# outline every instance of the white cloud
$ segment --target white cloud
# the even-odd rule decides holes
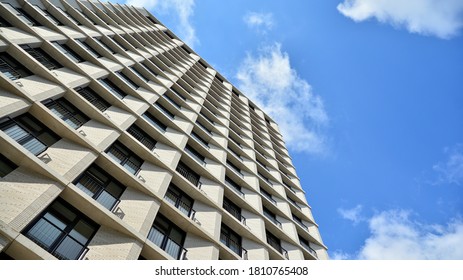
[[[322,99],[313,93],[311,87],[304,79],[300,78],[295,70],[291,68],[289,55],[281,50],[281,45],[276,43],[260,50],[257,56],[248,54],[242,63],[237,73],[238,87],[253,101],[274,119],[278,124],[288,147],[296,151],[303,151],[316,154],[324,154],[326,150],[326,141],[323,135],[319,132],[321,127],[327,125],[328,117],[325,111]]]
[[[274,22],[273,14],[271,13],[266,13],[248,12],[243,18],[244,22],[251,28],[255,28],[264,32],[273,28]]]
[[[154,12],[154,14],[159,13],[167,13],[178,16],[178,23],[175,29],[177,32],[179,37],[188,45],[193,48],[200,41],[196,36],[196,32],[190,20],[191,17],[194,13],[194,7],[195,3],[194,0],[161,0],[163,1],[155,0],[127,0],[125,4],[130,5],[137,7],[143,7]]]
[[[440,184],[445,183],[452,184],[456,184],[458,185],[463,184],[463,144],[458,144],[451,148],[446,148],[444,153],[448,156],[444,162],[440,162],[433,166],[433,170],[439,175],[437,182],[434,184]]]
[[[357,224],[361,221],[363,221],[363,217],[361,216],[362,208],[363,208],[362,205],[357,205],[353,208],[349,209],[338,208],[338,212],[343,218],[351,221],[355,224]]]
[[[425,35],[431,35],[447,39],[457,35],[459,29],[463,27],[463,0],[345,0],[337,6],[338,11],[357,22],[366,20],[370,18],[376,18],[379,22],[388,23],[397,27],[404,27],[410,32]]]
[[[360,250],[353,256],[348,255],[339,250],[334,253],[333,257],[359,259],[388,259],[392,260],[405,259],[425,260],[428,259],[463,259],[463,221],[460,219],[455,219],[445,225],[433,224],[424,224],[412,219],[412,213],[404,210],[390,210],[381,212],[375,215],[368,220],[370,235],[365,241]]]

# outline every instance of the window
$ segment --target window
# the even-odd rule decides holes
[[[52,254],[59,259],[70,260],[75,260],[82,259],[88,250],[88,245],[98,229],[98,225],[60,198],[58,198],[42,213],[40,214],[39,218],[28,226],[23,233],[27,237]]]
[[[133,67],[130,67],[131,70],[138,76],[146,82],[149,82],[149,79],[146,77],[140,72]]]
[[[282,228],[281,222],[277,220],[276,215],[274,213],[264,206],[263,207],[263,212],[264,216],[265,216],[275,224],[279,227]]]
[[[273,198],[271,194],[264,189],[262,188],[260,188],[260,191],[262,195],[272,202],[272,203],[276,205],[276,201]]]
[[[236,183],[230,178],[226,175],[225,177],[225,181],[227,185],[233,187],[231,188],[240,194],[240,195],[244,197],[244,193],[241,190],[241,186]]]
[[[172,92],[173,92],[179,97],[183,100],[185,100],[187,99],[174,88],[172,87],[170,88]],[[177,105],[175,106],[180,107],[180,105]],[[164,96],[166,96],[165,94]]]
[[[27,24],[31,26],[40,26],[42,25],[38,22],[25,11],[21,8],[17,8],[8,3],[2,2],[8,10],[18,17]]]
[[[202,122],[196,121],[196,124],[205,131],[209,134],[212,135],[212,131],[210,130],[201,123]]]
[[[316,251],[310,246],[310,242],[299,235],[298,235],[300,243],[303,247],[313,255],[316,257],[318,257]]]
[[[15,59],[12,57],[7,53],[0,53],[0,71],[4,74],[10,79],[12,80],[16,80],[22,78],[32,75],[32,73]]]
[[[241,246],[242,241],[241,237],[227,226],[224,224],[222,224],[221,227],[220,241],[234,252],[240,256],[242,256],[242,252],[243,250]]]
[[[126,94],[118,87],[108,79],[107,78],[105,79],[98,79],[99,82],[109,91],[118,98],[122,99],[128,94]]]
[[[21,45],[22,48],[30,55],[48,69],[52,70],[64,67],[44,51],[40,48],[33,48],[28,45]]]
[[[108,174],[96,165],[92,165],[80,176],[78,178],[74,183],[77,187],[83,191],[97,201],[106,208],[111,211],[116,208],[120,201],[119,199],[125,189],[125,187],[115,179]]]
[[[108,155],[121,165],[132,174],[137,174],[140,169],[141,165],[143,164],[143,160],[118,141],[116,141],[106,152]]]
[[[223,204],[223,208],[238,220],[239,221],[244,223],[242,224],[247,224],[245,223],[245,219],[241,214],[241,208],[240,208],[230,200],[228,198],[224,197]]]
[[[205,159],[205,158],[202,154],[197,151],[191,146],[188,143],[185,147],[185,151],[197,160],[202,164],[204,165],[206,164]]]
[[[79,94],[100,111],[103,112],[107,110],[111,105],[102,98],[94,91],[89,87],[85,87],[87,88],[77,88],[76,90]]]
[[[208,142],[207,142],[196,133],[193,130],[190,135],[195,139],[197,140],[204,146],[208,149],[209,149],[209,147]]]
[[[161,96],[164,98],[165,98],[165,99],[176,107],[180,109],[181,107],[178,103],[173,100],[169,95],[165,94]],[[183,98],[184,100],[184,97],[179,94],[177,94]]]
[[[106,150],[106,153],[131,173],[136,175],[140,169],[141,165],[143,164],[143,160],[125,146],[117,140],[114,144]]]
[[[183,246],[186,234],[186,233],[161,214],[158,214],[150,231],[147,238],[175,259],[179,260],[184,259],[185,255],[187,251]]]
[[[78,129],[80,127],[85,123],[89,121],[89,118],[74,106],[70,102],[63,98],[59,98],[61,99],[53,100],[50,99],[43,102],[45,106],[49,108],[52,112],[69,125],[74,129]]]
[[[12,119],[6,118],[0,121],[0,129],[25,148],[35,155],[38,155],[46,150],[50,146],[57,142],[61,138],[50,130],[30,114],[27,113]]]
[[[293,214],[292,215],[293,220],[297,223],[302,227],[306,229],[308,229],[308,228],[302,221],[302,219],[301,219],[297,216]]]
[[[16,165],[2,154],[0,154],[0,178],[2,178],[6,176],[6,175],[10,173],[17,168],[17,165]]]
[[[159,120],[151,114],[149,112],[145,112],[142,116],[143,116],[145,120],[146,120],[151,124],[157,127],[162,131],[165,132],[167,128],[168,127]]]
[[[182,162],[180,161],[176,168],[176,171],[180,173],[183,177],[189,181],[194,185],[198,187],[199,185],[200,187],[200,175],[199,175],[186,165]]]
[[[69,57],[70,59],[76,63],[79,63],[84,61],[84,59],[70,48],[70,47],[65,44],[61,44],[57,42],[52,42],[53,45],[63,53]]]
[[[12,25],[6,20],[1,16],[0,17],[0,27],[11,27]]]
[[[141,66],[146,70],[155,76],[156,76],[160,75],[155,71],[153,70],[149,67],[143,63],[140,63]]]
[[[230,169],[237,173],[240,177],[244,177],[244,176],[239,168],[227,159],[226,162],[227,166],[231,168]]]
[[[121,72],[115,72],[116,75],[124,81],[128,83],[130,87],[132,87],[134,89],[138,89],[139,87],[139,86],[124,74]]]
[[[154,107],[156,107],[168,117],[171,119],[174,119],[175,117],[175,115],[162,105],[158,102],[157,102],[153,104],[156,106]]]
[[[133,124],[132,126],[128,128],[127,132],[130,134],[142,144],[150,150],[154,149],[157,142],[145,132],[140,128],[137,125]]]
[[[80,46],[86,50],[91,53],[91,55],[97,58],[100,58],[101,56],[98,52],[85,42],[80,40],[75,40],[76,43],[80,45]]]
[[[168,189],[165,195],[164,199],[165,199],[170,203],[180,210],[183,213],[189,217],[193,218],[194,216],[194,211],[192,208],[194,201],[194,200],[176,186],[172,184],[170,184]]]
[[[267,243],[275,249],[282,254],[288,259],[287,251],[282,247],[281,248],[281,243],[280,239],[279,239],[271,233],[267,231],[266,230]]]
[[[56,17],[52,15],[49,11],[41,9],[38,5],[34,5],[45,17],[56,25],[62,26],[63,25]]]

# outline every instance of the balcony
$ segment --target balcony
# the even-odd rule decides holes
[[[168,189],[165,195],[164,199],[165,199],[170,203],[173,205],[188,217],[193,220],[195,219],[196,210],[192,209],[191,205],[184,201],[181,197],[177,195],[169,189]]]
[[[191,137],[196,140],[196,142],[200,143],[202,146],[209,150],[210,148],[207,142],[204,140],[198,135],[194,132],[193,132],[189,135],[193,136]]]
[[[275,205],[277,205],[277,204],[276,200],[273,199],[270,194],[262,190],[260,191],[263,196]]]
[[[176,171],[181,175],[187,180],[195,186],[199,188],[201,188],[201,182],[199,181],[200,177],[200,176],[183,163],[182,162],[178,162],[180,163],[177,165]]]
[[[315,250],[313,249],[307,244],[303,242],[300,242],[300,243],[307,251],[318,259],[318,256]]]
[[[277,220],[275,216],[270,214],[265,211],[263,213],[265,217],[266,217],[281,229],[282,229],[282,225],[280,221]]]
[[[244,176],[240,169],[233,164],[229,161],[227,159],[226,163],[229,168],[235,173],[242,178],[244,178]]]
[[[242,214],[241,216],[241,212],[239,208],[238,209],[233,205],[232,205],[228,202],[229,201],[224,199],[223,204],[223,208],[234,217],[244,225],[246,225],[246,219]]]
[[[244,199],[245,195],[241,190],[241,187],[229,178],[226,175],[225,180],[225,182],[227,186],[228,186],[240,196]]]
[[[269,245],[279,252],[279,253],[283,255],[284,257],[285,258],[289,260],[289,256],[287,250],[282,247],[278,242],[275,242],[271,240],[268,240]]]
[[[241,244],[238,244],[237,242],[230,238],[226,235],[222,233],[221,232],[220,238],[221,242],[225,245],[230,249],[244,260],[247,260],[248,258],[247,250],[243,248],[242,248]]]
[[[271,186],[273,187],[273,183],[266,177],[264,176],[259,172],[257,172],[258,176],[267,183]]]
[[[152,227],[150,232],[147,238],[175,259],[179,260],[183,260],[186,259],[187,249],[186,249],[176,242],[164,234],[154,227]]]

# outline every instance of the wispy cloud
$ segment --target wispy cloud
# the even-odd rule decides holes
[[[248,12],[243,18],[244,22],[246,23],[248,27],[253,28],[262,32],[267,32],[265,31],[271,30],[274,25],[274,21],[273,14],[271,13],[266,13]]]
[[[417,221],[412,218],[412,212],[398,209],[381,212],[368,219],[368,224],[370,232],[370,236],[366,238],[363,245],[355,255],[350,255],[346,254],[341,251],[337,251],[331,256],[340,259],[397,259],[413,259],[417,260],[434,259],[463,259],[463,221],[460,219],[455,219],[444,225],[438,224],[424,224]]]
[[[360,205],[357,205],[353,208],[348,209],[340,208],[337,209],[338,213],[345,219],[352,221],[354,225],[357,224],[364,219],[362,216],[362,205],[358,204]]]
[[[127,0],[126,3],[128,5],[132,5],[138,7],[143,7],[149,10],[153,10],[154,14],[159,13],[167,13],[175,15],[178,17],[178,23],[174,30],[183,41],[191,47],[194,48],[195,45],[199,43],[199,40],[196,36],[196,32],[191,22],[191,18],[194,14],[194,10],[195,0],[161,0],[163,1],[155,0]]]
[[[278,123],[287,145],[291,149],[316,154],[323,154],[328,151],[325,136],[319,131],[328,124],[328,118],[321,97],[314,94],[311,87],[306,80],[302,79],[291,66],[289,56],[286,52],[282,52],[280,44],[275,43],[259,50],[257,55],[248,54],[242,63],[237,73],[238,86],[249,98],[255,102]]]
[[[431,35],[446,39],[456,36],[458,32],[463,26],[463,1],[459,0],[395,0],[345,0],[337,6],[338,11],[357,22],[366,20],[371,18],[375,18],[380,22],[387,23],[397,27],[405,27],[409,32],[424,35]]]
[[[463,144],[458,144],[453,147],[444,149],[447,158],[443,161],[438,163],[433,166],[433,170],[438,173],[438,179],[433,184],[443,184],[443,183],[460,185],[463,184]]]

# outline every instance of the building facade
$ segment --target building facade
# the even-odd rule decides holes
[[[277,125],[271,118],[144,9],[109,3],[68,0],[1,0],[0,8],[0,259],[150,259],[228,260],[239,259],[262,260],[310,260],[327,258],[326,250]]]

